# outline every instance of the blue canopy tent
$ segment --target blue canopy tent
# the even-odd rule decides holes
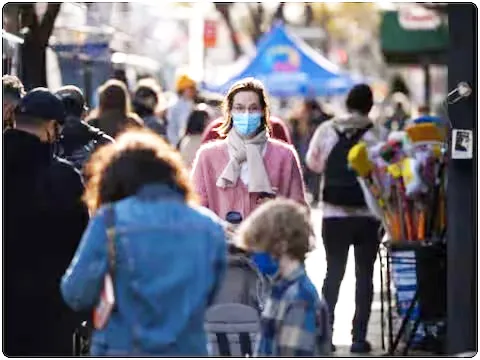
[[[209,91],[225,94],[232,84],[245,77],[255,77],[264,83],[270,95],[278,97],[307,96],[327,96],[344,94],[358,81],[352,76],[342,71],[336,66],[301,40],[288,33],[282,24],[277,24],[260,40],[256,57],[239,73],[225,83],[217,85],[204,83],[203,88]]]

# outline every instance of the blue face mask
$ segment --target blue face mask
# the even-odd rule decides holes
[[[259,127],[261,123],[262,115],[261,113],[232,113],[233,125],[239,134],[243,136],[248,136],[253,134]]]
[[[278,260],[274,259],[269,253],[263,252],[256,252],[251,255],[252,261],[256,264],[259,270],[262,274],[271,276],[275,275],[278,271],[279,267]]]

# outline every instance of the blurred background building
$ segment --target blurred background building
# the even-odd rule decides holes
[[[411,101],[418,107],[429,101],[433,109],[446,92],[446,66],[439,61],[433,61],[429,67],[427,81],[424,63],[399,61],[387,57],[382,46],[385,15],[394,12],[402,26],[424,29],[441,26],[447,21],[442,13],[430,4],[362,3],[300,3],[294,2],[220,3],[210,2],[194,3],[182,2],[88,3],[72,2],[61,4],[55,18],[47,52],[47,82],[50,87],[56,87],[64,83],[74,83],[85,89],[91,104],[96,102],[93,89],[112,76],[124,78],[131,85],[141,76],[155,76],[166,90],[173,90],[175,75],[179,72],[187,72],[197,80],[216,82],[227,79],[242,69],[256,55],[256,46],[275,21],[282,21],[291,33],[302,39],[314,49],[346,71],[372,79],[378,103],[387,97],[393,77],[402,77]],[[8,3],[3,12],[3,28],[10,36],[9,41],[4,35],[4,73],[7,65],[21,68],[20,64],[31,59],[12,60],[15,48],[24,46],[13,41],[11,35],[25,37],[27,28],[34,29],[28,24],[22,24],[26,10],[19,3]],[[39,20],[50,11],[51,4],[37,2],[33,7]],[[429,90],[424,90],[427,82]]]

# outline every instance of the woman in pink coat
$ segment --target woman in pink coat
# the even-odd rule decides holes
[[[232,211],[240,213],[244,219],[260,204],[266,199],[276,197],[290,198],[305,205],[304,185],[297,155],[292,146],[269,137],[269,108],[265,89],[261,82],[252,78],[248,78],[235,83],[229,91],[224,101],[225,122],[218,131],[227,138],[204,144],[198,151],[193,166],[192,176],[194,185],[203,205],[213,211],[224,220],[228,212]]]

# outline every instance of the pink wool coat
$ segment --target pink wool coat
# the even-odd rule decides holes
[[[198,150],[192,171],[192,178],[195,188],[201,199],[202,205],[208,208],[224,220],[228,211],[236,211],[242,214],[244,220],[259,204],[259,193],[248,193],[248,188],[239,177],[235,187],[219,188],[216,184],[218,178],[228,164],[229,158],[228,149],[226,140],[218,140],[204,145]],[[292,146],[274,139],[269,139],[266,146],[264,161],[271,185],[277,196],[292,199],[306,206],[303,177],[296,152]]]

